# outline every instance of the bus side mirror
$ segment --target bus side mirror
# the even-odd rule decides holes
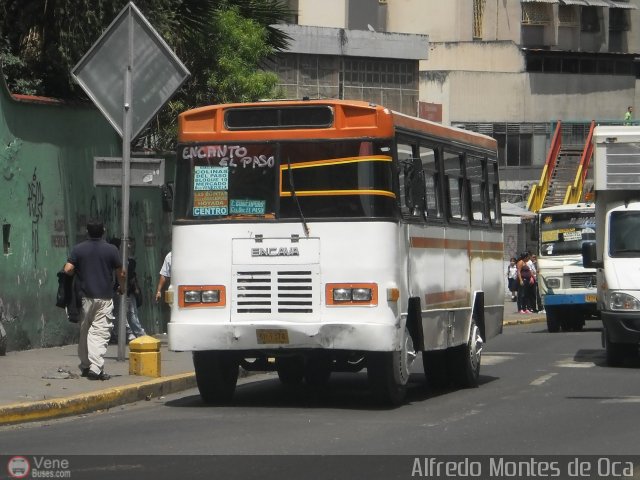
[[[597,258],[596,243],[592,241],[584,242],[583,241],[582,248],[583,267],[587,268],[603,268],[603,261],[598,261]]]

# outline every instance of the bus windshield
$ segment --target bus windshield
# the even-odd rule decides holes
[[[181,145],[177,162],[175,202],[175,220],[200,220],[204,221],[261,219],[299,219],[301,214],[307,219],[345,218],[395,218],[398,208],[394,191],[393,173],[390,141],[341,140],[337,141],[314,141]]]
[[[574,255],[580,255],[583,242],[587,240],[595,240],[595,216],[594,212],[581,212],[575,211],[572,212],[543,213],[540,218],[540,238],[541,244],[540,255],[545,256]]]

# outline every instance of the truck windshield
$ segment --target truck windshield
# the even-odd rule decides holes
[[[595,240],[595,214],[592,212],[568,212],[545,213],[540,216],[540,256],[581,255],[582,243],[587,240]]]
[[[634,211],[627,211],[623,212],[612,212],[610,220],[610,232],[609,255],[612,257],[636,257],[640,256],[640,212]]]
[[[184,220],[210,221],[231,220],[244,221],[254,219],[299,219],[303,214],[306,219],[349,218],[395,218],[398,211],[394,184],[390,141],[341,140],[337,141],[303,141],[255,143],[180,145],[178,152],[175,199],[175,216],[177,221]]]

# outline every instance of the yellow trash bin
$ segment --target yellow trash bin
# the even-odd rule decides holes
[[[161,366],[160,341],[150,336],[145,335],[137,338],[129,342],[129,347],[130,351],[129,358],[129,375],[138,375],[152,377],[161,377]]]

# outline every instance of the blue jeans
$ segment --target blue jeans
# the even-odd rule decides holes
[[[128,339],[131,336],[139,337],[146,334],[139,320],[136,302],[134,297],[127,296],[127,315],[126,334]],[[117,318],[120,311],[120,302],[123,297],[122,295],[116,295],[114,299],[114,306],[115,304],[114,313]],[[117,337],[117,328],[114,333]]]
[[[132,332],[137,338],[146,334],[139,320],[137,306],[136,302],[135,297],[131,296],[127,296],[127,318],[128,326]]]

